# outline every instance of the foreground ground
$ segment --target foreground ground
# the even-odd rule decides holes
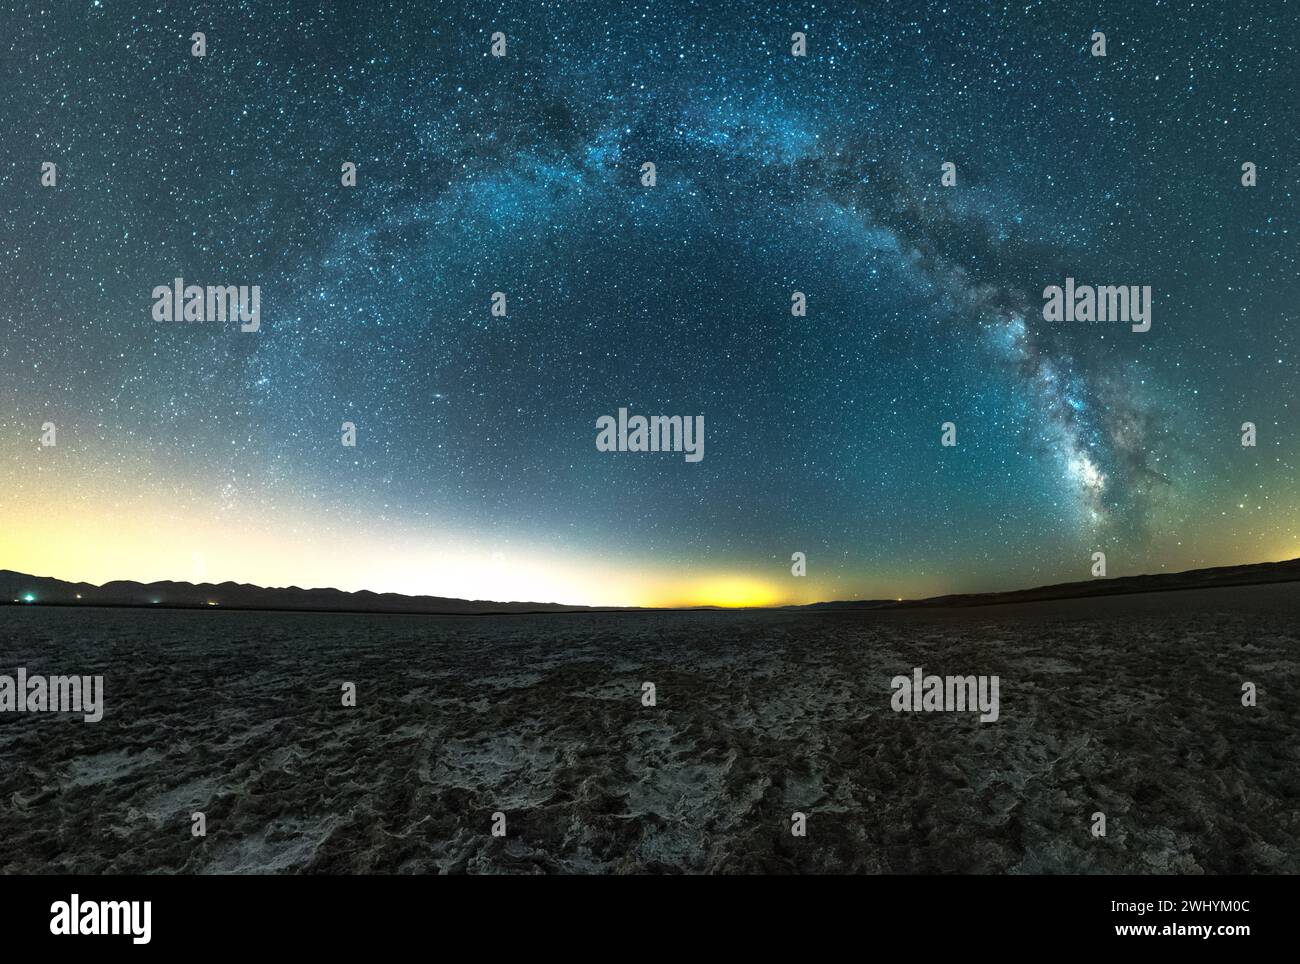
[[[0,672],[104,674],[107,709],[98,725],[67,716],[0,713],[0,870],[7,872],[932,872],[1239,873],[1300,871],[1300,583],[949,611],[841,614],[712,613],[443,617],[8,608],[0,612]],[[972,714],[897,714],[890,709],[890,679],[919,665],[928,673],[1000,676],[999,722],[980,724]],[[344,681],[356,683],[358,706],[340,705]],[[807,814],[807,837],[790,834],[794,811]],[[1241,685],[1256,684],[1258,706],[1242,707]],[[195,810],[206,814],[207,837],[190,835]],[[506,837],[491,836],[494,811],[506,814]],[[655,683],[657,706],[642,706],[642,683]],[[1089,833],[1097,811],[1106,813],[1107,836]]]

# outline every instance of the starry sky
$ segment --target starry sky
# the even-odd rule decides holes
[[[246,3],[1,2],[0,22],[0,567],[65,578],[221,581],[598,604],[772,604],[1002,589],[1088,578],[1094,550],[1106,552],[1110,576],[1300,557],[1297,172],[1300,11],[1287,3],[905,3],[840,5],[742,2]],[[189,283],[261,286],[261,326],[153,321],[151,291],[179,276]],[[596,451],[596,420],[623,407],[635,414],[704,415],[706,456]],[[1043,321],[1043,289],[1070,276],[1082,283],[1152,286],[1152,325]],[[792,32],[807,33],[807,57],[791,56]],[[791,576],[791,553],[807,553],[807,576]],[[342,422],[356,423],[357,447],[340,445]],[[1107,57],[1090,55],[1093,31],[1106,33]],[[806,293],[807,317],[791,316],[792,292]],[[357,186],[341,186],[342,162],[357,164]],[[206,33],[206,57],[191,56],[193,31]],[[1257,164],[1258,186],[1241,186],[1245,161]],[[1257,446],[1241,446],[1244,421],[1257,424]],[[57,164],[57,185],[41,186],[44,161]],[[57,445],[40,446],[43,423],[57,425]],[[506,293],[506,316],[490,313],[492,292]],[[956,425],[956,446],[940,446],[942,423]],[[495,31],[506,34],[506,57],[489,53]],[[941,185],[943,163],[956,164],[957,185]]]

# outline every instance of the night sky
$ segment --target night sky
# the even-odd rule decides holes
[[[1300,557],[1297,172],[1300,168],[1300,11],[1283,3],[944,4],[518,3],[22,3],[4,0],[0,23],[0,567],[72,579],[186,579],[604,604],[775,603],[1000,589],[1088,578],[1094,550],[1106,552],[1110,576]],[[245,334],[233,323],[153,321],[151,290],[173,281],[261,286],[261,331]],[[633,414],[704,415],[706,456],[596,451],[596,420],[623,407]],[[1043,320],[1043,288],[1078,284],[1152,286],[1152,326]],[[807,33],[807,57],[791,56],[792,32]],[[807,553],[807,577],[790,575],[793,552]],[[342,422],[356,423],[357,447],[340,445]],[[1092,32],[1106,33],[1107,57],[1091,56]],[[791,316],[793,292],[807,294],[807,317]],[[1242,163],[1257,164],[1258,186],[1242,186]],[[357,164],[357,186],[341,186],[343,162]],[[206,57],[191,56],[193,31],[206,33]],[[506,34],[506,57],[490,55],[493,32]],[[45,161],[58,165],[55,187],[40,184]],[[943,163],[956,164],[957,186],[941,186]],[[1245,421],[1257,425],[1257,446],[1240,444]],[[506,316],[490,312],[493,291],[506,293]],[[57,425],[57,445],[41,446],[43,423]],[[939,444],[949,420],[958,444]]]

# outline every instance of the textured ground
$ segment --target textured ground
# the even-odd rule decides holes
[[[510,616],[484,618],[0,608],[0,672],[105,674],[106,710],[102,723],[49,715],[0,714],[0,869],[10,872],[639,872],[1053,872],[1221,873],[1300,872],[1300,583],[967,610],[858,615],[719,613]],[[1001,720],[981,726],[973,715],[892,713],[889,679],[918,665],[933,673],[1000,675]],[[340,706],[342,681],[358,684],[359,707]],[[808,813],[808,837],[790,835],[790,814]],[[1106,812],[1108,837],[1090,836],[1089,815]],[[194,809],[207,813],[207,838],[189,834]],[[1258,684],[1258,707],[1240,705],[1244,680]],[[492,812],[507,813],[507,837],[490,836]],[[656,683],[658,706],[641,706],[641,683]]]

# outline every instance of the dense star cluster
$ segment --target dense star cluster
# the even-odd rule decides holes
[[[916,4],[570,3],[2,3],[0,7],[0,258],[1,566],[72,578],[205,578],[595,603],[768,602],[926,594],[1088,578],[1091,552],[1106,551],[1113,575],[1300,556],[1297,324],[1297,16],[1285,3]],[[597,451],[596,420],[619,411],[704,417],[705,458]],[[155,322],[150,291],[179,277],[192,284],[261,286],[261,330],[218,322]],[[1043,290],[1066,282],[1151,287],[1151,324],[1044,321]],[[807,577],[790,576],[791,553],[807,553]],[[44,423],[58,426],[57,447],[39,445]],[[356,424],[357,446],[340,445],[342,423]],[[806,295],[807,316],[791,315],[793,293]],[[1257,165],[1258,185],[1243,186],[1243,163]],[[1257,426],[1257,446],[1242,446],[1244,422]],[[806,34],[807,56],[792,55],[793,33]],[[57,184],[42,185],[42,163],[56,164]]]

